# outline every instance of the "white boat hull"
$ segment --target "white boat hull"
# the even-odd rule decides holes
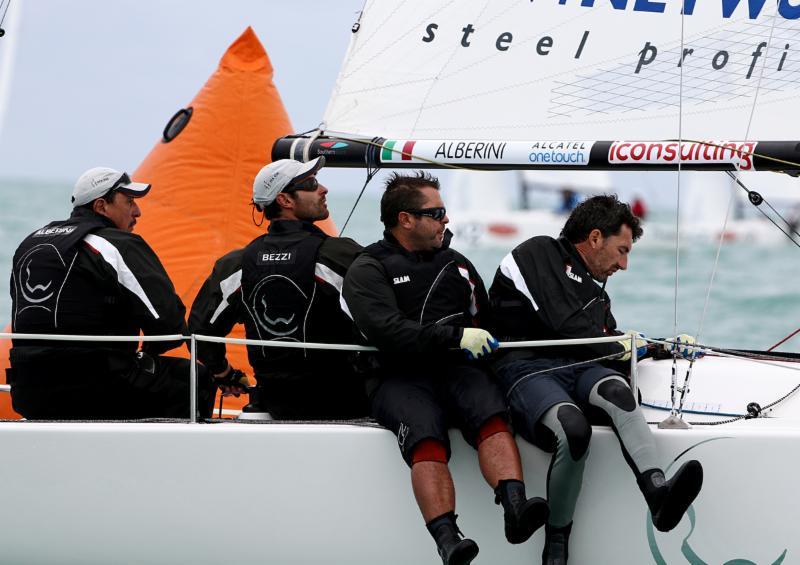
[[[438,563],[435,549],[412,498],[408,472],[388,430],[350,425],[288,424],[95,424],[19,422],[0,425],[4,459],[0,474],[5,489],[0,514],[3,563],[147,564],[166,563],[316,563],[381,564]],[[800,440],[800,426],[762,419],[718,427],[696,427],[689,431],[654,430],[664,467],[694,457],[704,462],[706,485],[694,505],[695,530],[687,518],[672,532],[648,539],[649,523],[646,507],[609,428],[595,428],[570,550],[572,564],[691,563],[680,552],[685,539],[704,563],[723,563],[740,558],[763,563],[798,562],[800,546],[796,533],[800,510],[794,488]],[[480,475],[474,451],[453,432],[453,467],[461,528],[481,546],[478,563],[532,564],[540,559],[543,532],[522,546],[510,546],[503,539],[501,512]],[[520,439],[529,493],[543,495],[549,457]]]

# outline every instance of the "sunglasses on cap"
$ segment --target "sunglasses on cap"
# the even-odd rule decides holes
[[[316,177],[312,176],[300,182],[292,184],[286,187],[283,191],[289,193],[297,191],[316,191],[319,185]]]
[[[418,216],[426,216],[431,218],[436,221],[440,221],[443,220],[447,213],[445,207],[430,207],[432,208],[414,209],[407,209],[403,211],[413,215]]]

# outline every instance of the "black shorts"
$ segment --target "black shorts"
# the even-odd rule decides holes
[[[363,418],[368,416],[367,402],[363,378],[355,374],[351,368],[341,364],[330,364],[326,366],[311,366],[298,370],[276,371],[256,373],[260,406],[276,420],[342,420]]]
[[[371,415],[381,424],[396,434],[403,459],[410,467],[414,448],[423,439],[435,439],[445,445],[448,461],[451,453],[448,432],[451,427],[459,428],[466,441],[475,448],[478,431],[482,425],[493,416],[500,415],[506,417],[506,409],[501,392],[488,370],[476,364],[463,363],[433,368],[421,367],[411,374],[385,376],[370,398]]]
[[[12,364],[12,401],[14,409],[27,419],[121,420],[153,418],[189,418],[189,375],[190,363],[188,359],[154,355],[153,371],[143,370],[130,352],[115,359],[111,366],[119,370],[112,371],[108,361],[103,355],[67,356],[27,360]],[[201,419],[210,416],[213,400],[213,380],[204,366],[198,364],[198,409]]]
[[[625,377],[618,372],[598,363],[588,363],[566,368],[557,368],[576,363],[575,359],[551,358],[540,358],[511,361],[496,368],[497,377],[508,403],[515,431],[528,441],[541,447],[550,445],[552,437],[537,437],[537,425],[546,411],[553,406],[560,403],[569,403],[577,405],[589,418],[594,423],[603,423],[592,416],[603,417],[589,407],[589,395],[595,384],[604,378],[614,375]]]

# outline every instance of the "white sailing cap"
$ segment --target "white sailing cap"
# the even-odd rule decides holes
[[[108,194],[112,189],[136,197],[145,196],[151,188],[151,184],[132,182],[128,174],[108,167],[96,167],[86,171],[80,176],[73,189],[72,200],[73,207],[82,206]]]
[[[325,159],[322,155],[306,163],[290,159],[281,159],[273,162],[263,167],[256,176],[253,185],[253,202],[262,207],[268,206],[275,200],[278,194],[290,185],[300,182],[314,174],[325,165]]]

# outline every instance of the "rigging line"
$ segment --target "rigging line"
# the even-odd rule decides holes
[[[768,349],[766,351],[770,352],[799,333],[800,333],[800,328],[798,328],[798,329],[788,335]]]
[[[707,289],[701,316],[695,336],[695,341],[699,340],[703,329],[710,301],[710,297],[718,267],[723,242],[735,196],[735,190],[731,187],[729,200],[724,220],[722,229],[719,235],[715,257]],[[695,361],[698,357],[693,350],[691,355],[690,362],[685,374],[679,402],[678,417],[682,416],[685,398],[688,393]],[[673,364],[676,364],[677,355],[673,356]]]
[[[365,182],[354,203],[351,209],[343,226],[338,235],[338,237],[342,237],[345,230],[368,185],[372,179],[379,170],[375,168],[367,168],[367,174]]]
[[[771,211],[786,224],[793,233],[799,237],[800,235],[795,229],[791,227],[791,223],[784,218],[772,204],[759,193],[751,190],[737,177],[731,174],[731,172],[727,172],[736,183],[739,186],[748,194],[748,198],[754,206],[758,207],[762,202],[767,204]],[[759,200],[758,204],[751,199],[753,194]]]
[[[424,96],[421,101],[418,112],[410,131],[414,134],[424,111],[428,100],[435,87],[436,87],[443,72],[448,68],[458,52],[458,47],[454,46],[449,57],[440,68],[433,80],[429,84]],[[489,6],[490,0],[486,0],[482,8],[476,17],[476,21],[479,21]]]
[[[0,16],[0,28],[1,28],[4,21],[5,21],[6,15],[8,11],[10,6],[11,0],[7,0],[3,14],[1,18]],[[2,3],[0,3],[0,7],[2,7]]]
[[[749,140],[749,133],[752,125],[755,109],[760,91],[761,85],[764,75],[769,54],[769,51],[777,19],[777,14],[773,11],[772,23],[762,64],[755,90],[755,93],[753,97],[753,102],[748,120],[747,128],[745,134],[745,141]],[[777,12],[778,3],[775,3],[775,9]]]
[[[677,335],[678,317],[679,277],[680,245],[680,201],[682,170],[682,146],[683,86],[683,59],[685,37],[684,33],[685,13],[681,10],[681,27],[680,52],[681,62],[679,74],[678,127],[678,165],[676,207],[676,226],[675,231],[676,235],[675,256],[675,278],[673,304],[673,335]],[[671,415],[676,416],[675,395],[677,388],[677,358],[673,356],[670,388],[671,396]]]
[[[800,243],[788,232],[781,226],[769,215],[761,209],[759,204],[752,203],[756,209],[779,230],[795,245],[800,248]],[[762,197],[759,193],[755,192],[760,198],[762,202],[765,202],[770,209],[789,229],[792,233],[800,238],[800,233],[793,227],[791,223],[784,218],[767,200]],[[739,179],[735,177],[729,172],[727,172],[742,189],[746,191],[749,197],[754,191],[749,190]]]
[[[592,359],[580,361],[556,367],[550,367],[529,373],[526,374],[518,378],[511,386],[506,394],[507,399],[510,399],[512,393],[522,383],[537,375],[562,369],[575,367],[587,364],[615,358],[620,356],[620,353],[614,353],[612,354]]]
[[[731,187],[728,205],[722,228],[718,237],[717,248],[707,289],[702,312],[698,325],[697,331],[694,337],[699,341],[707,313],[710,297],[719,263],[719,260],[723,243],[736,193],[733,187]],[[688,370],[691,371],[695,357],[693,356]],[[729,171],[729,176],[733,176]]]

